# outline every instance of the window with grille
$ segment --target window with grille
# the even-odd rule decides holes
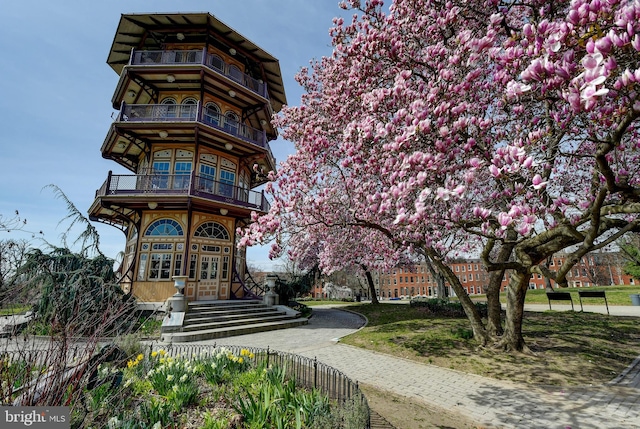
[[[194,235],[197,237],[200,237],[216,239],[228,241],[230,238],[229,234],[226,228],[222,225],[216,222],[206,222],[197,228]]]

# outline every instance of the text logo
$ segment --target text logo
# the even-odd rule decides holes
[[[20,406],[18,407],[0,407],[0,427],[9,429],[16,428],[26,428],[70,429],[70,414],[69,407],[28,407]]]

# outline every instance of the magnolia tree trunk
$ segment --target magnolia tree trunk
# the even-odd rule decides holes
[[[365,274],[369,288],[371,299],[371,303],[374,304],[378,304],[379,302],[377,296],[375,287],[371,273],[367,270],[365,270]]]
[[[436,290],[436,296],[439,298],[444,299],[448,298],[444,277],[441,274],[437,273],[434,276],[437,285]]]
[[[489,282],[486,292],[488,310],[487,331],[490,336],[497,338],[503,334],[502,321],[502,309],[500,299],[500,292],[505,270],[490,271]],[[494,259],[500,263],[508,261],[514,249],[514,243],[517,237],[517,233],[510,227],[506,233],[507,240],[498,247],[498,251]],[[482,258],[485,263],[490,262],[491,256],[496,246],[495,240],[488,240],[482,254]]]
[[[485,346],[488,342],[489,337],[486,329],[482,321],[482,317],[476,306],[472,301],[466,291],[462,286],[459,279],[451,269],[440,261],[436,259],[431,259],[440,273],[445,276],[451,286],[458,297],[459,300],[471,325],[475,339],[480,345]]]
[[[494,271],[496,272],[491,272],[488,286],[485,292],[486,293],[488,310],[487,323],[486,327],[488,335],[495,337],[501,336],[503,334],[502,321],[502,311],[500,299],[500,290],[504,273],[504,271]]]
[[[507,288],[506,301],[506,316],[504,333],[501,339],[498,343],[499,347],[506,351],[530,352],[524,341],[522,334],[522,330],[524,311],[524,305],[529,279],[529,275],[525,273],[513,271],[510,276],[510,280]]]
[[[447,297],[446,291],[445,280],[443,275],[439,271],[435,269],[433,264],[429,256],[425,255],[425,264],[436,283],[436,294],[437,298],[443,299]]]
[[[544,277],[545,283],[545,288],[546,292],[550,293],[554,292],[553,285],[552,287],[551,281],[548,277]]]
[[[552,286],[551,281],[549,277],[545,275],[544,277],[545,285],[546,292],[550,293],[554,292],[554,290]],[[553,256],[550,256],[546,261],[545,265],[548,270],[553,259]]]

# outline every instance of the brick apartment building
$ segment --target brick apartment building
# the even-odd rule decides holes
[[[374,280],[380,297],[384,299],[395,298],[409,298],[419,296],[435,296],[437,284],[425,264],[398,266],[391,270],[376,273]],[[585,256],[579,263],[574,266],[567,276],[569,287],[583,287],[628,284],[634,284],[634,279],[630,276],[625,274],[623,269],[624,261],[618,253],[596,253]],[[488,283],[489,275],[478,258],[454,261],[448,264],[460,280],[462,285],[470,295],[483,294]],[[545,289],[545,278],[537,273],[530,278],[529,289]],[[556,254],[549,263],[549,269],[553,271],[566,262],[566,254]],[[500,290],[504,291],[508,281],[508,274],[504,275]],[[447,284],[449,295],[453,295],[453,289]],[[556,283],[551,281],[553,287]]]

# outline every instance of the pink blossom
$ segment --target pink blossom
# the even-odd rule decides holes
[[[438,187],[436,191],[436,200],[441,199],[439,200],[448,201],[450,197],[450,191],[447,190],[447,189],[440,187]]]
[[[511,81],[507,84],[506,93],[507,97],[517,97],[521,95],[531,91],[532,89],[531,85],[525,84],[521,82]]]
[[[513,221],[512,217],[509,214],[502,212],[498,214],[497,219],[498,222],[503,230],[507,228]]]
[[[532,184],[533,188],[537,190],[544,189],[546,186],[548,182],[543,180],[540,174],[536,174],[533,178],[532,180]]]
[[[516,230],[518,233],[524,236],[528,235],[530,232],[533,226],[531,224],[527,223],[521,223],[517,225]]]
[[[473,210],[473,215],[480,218],[485,219],[491,214],[490,210],[486,208],[476,206]]]
[[[587,55],[583,58],[581,62],[585,69],[589,70],[593,70],[600,66],[600,65],[603,61],[604,57],[603,56],[600,52],[595,52],[595,53],[588,55]]]

